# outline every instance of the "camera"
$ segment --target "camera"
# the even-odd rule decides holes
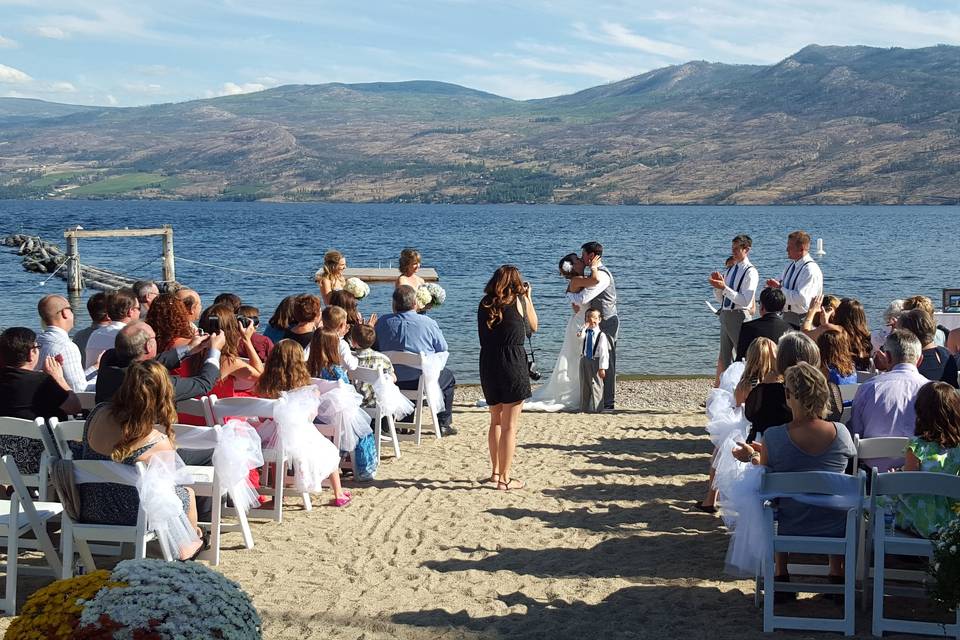
[[[532,353],[528,353],[527,356],[528,374],[531,380],[539,380],[542,378],[542,374],[540,371],[538,366]]]
[[[242,315],[237,315],[237,319],[242,328],[246,328],[253,324],[253,319]]]

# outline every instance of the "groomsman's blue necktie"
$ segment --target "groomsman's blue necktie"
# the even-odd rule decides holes
[[[591,360],[593,357],[594,346],[593,341],[593,329],[587,329],[586,334],[586,357]]]
[[[730,276],[729,281],[727,284],[730,288],[733,288],[736,281],[736,277],[738,272],[738,265],[734,265],[730,272]],[[733,301],[728,298],[724,295],[723,306],[724,309],[731,309],[734,305]]]

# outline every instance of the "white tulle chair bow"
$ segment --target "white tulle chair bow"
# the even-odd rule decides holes
[[[338,448],[320,433],[314,424],[321,395],[319,389],[313,385],[282,393],[274,407],[273,418],[276,425],[275,446],[291,461],[295,476],[295,486],[298,492],[312,493],[321,491],[322,481],[339,468],[340,456]]]
[[[334,428],[334,441],[340,451],[353,452],[359,440],[371,434],[370,419],[362,407],[363,398],[352,385],[343,382],[314,379],[313,383],[320,393],[316,406],[316,416],[321,422]]]

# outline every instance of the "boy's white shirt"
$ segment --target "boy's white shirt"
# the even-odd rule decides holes
[[[609,368],[609,343],[606,334],[601,331],[599,327],[592,327],[593,331],[600,334],[599,339],[595,338],[596,342],[594,350],[594,359],[599,359],[599,369],[605,370]],[[587,330],[591,328],[584,326],[581,330],[581,342],[585,341]],[[581,354],[586,354],[583,343],[581,346]]]

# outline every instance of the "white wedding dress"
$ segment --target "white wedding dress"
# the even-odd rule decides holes
[[[524,410],[553,412],[562,411],[580,411],[580,375],[579,370],[581,350],[581,341],[577,334],[579,328],[583,325],[586,305],[578,312],[571,315],[567,325],[562,346],[554,368],[547,383],[535,390],[530,398],[523,403]]]

